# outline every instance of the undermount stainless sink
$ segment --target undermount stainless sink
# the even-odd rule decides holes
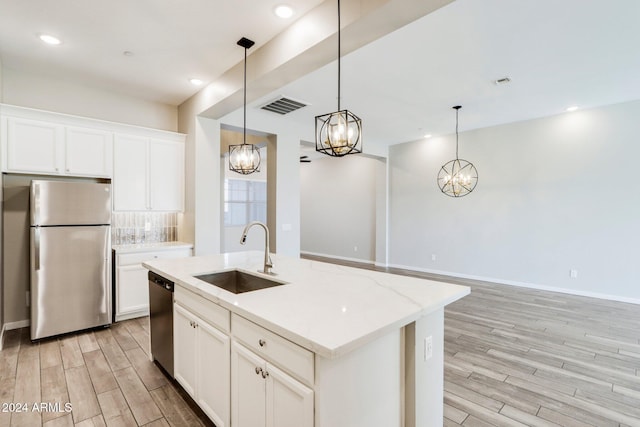
[[[230,271],[192,276],[198,279],[233,293],[238,294],[268,288],[285,284],[283,283],[235,270]]]

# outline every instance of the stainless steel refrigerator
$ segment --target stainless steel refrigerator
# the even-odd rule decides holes
[[[33,180],[30,187],[30,254],[31,276],[30,294],[31,304],[30,328],[32,340],[79,330],[110,324],[112,316],[111,309],[111,262],[110,257],[111,185],[100,183]]]

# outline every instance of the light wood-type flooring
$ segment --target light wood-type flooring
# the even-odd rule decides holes
[[[28,328],[10,331],[5,335],[5,346],[0,355],[0,427],[18,426],[31,427],[41,426],[52,427],[147,426],[151,427],[172,426],[213,426],[200,410],[191,408],[194,404],[174,382],[168,380],[158,367],[149,360],[149,323],[147,317],[117,323],[108,328],[77,333],[31,343]],[[34,403],[60,403],[59,407],[33,407]],[[71,412],[65,411],[65,403],[71,405]]]
[[[445,385],[444,402],[445,426],[586,426],[605,427],[640,426],[640,306],[596,299],[494,284],[457,280],[389,268],[392,273],[433,278],[472,286],[470,295],[448,306],[445,312]],[[26,413],[0,412],[0,426],[187,426],[210,425],[178,386],[168,380],[148,358],[148,318],[119,322],[108,329],[70,335],[33,344],[28,340],[28,329],[9,331],[5,339],[5,348],[0,354],[0,403],[70,402],[73,412],[33,412],[30,407]]]

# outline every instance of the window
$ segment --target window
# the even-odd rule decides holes
[[[238,179],[225,179],[224,186],[224,226],[228,227],[243,226],[252,221],[260,221],[266,224],[266,182]]]

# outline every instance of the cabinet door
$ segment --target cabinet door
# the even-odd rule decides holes
[[[197,365],[197,403],[215,424],[218,427],[229,427],[230,409],[230,338],[205,322],[197,317],[197,349],[196,353]]]
[[[314,403],[313,390],[305,386],[271,364],[267,364],[267,368],[268,374],[266,386],[266,427],[313,427],[314,421]]]
[[[161,211],[183,211],[184,186],[184,144],[177,142],[167,141],[149,140],[149,185],[150,209]]]
[[[266,370],[266,362],[239,344],[233,341],[231,355],[232,361],[231,365],[232,373],[231,386],[232,422],[234,427],[256,427],[265,426],[266,408],[266,382],[262,375]]]
[[[64,161],[63,144],[64,131],[63,126],[51,123],[15,118],[9,118],[7,122],[7,171],[59,174]]]
[[[196,351],[196,322],[194,316],[189,312],[180,306],[174,303],[173,321],[174,329],[174,377],[181,385],[187,393],[195,399],[196,369],[195,357]]]
[[[112,171],[112,133],[90,129],[76,128],[72,128],[68,127],[66,130],[65,149],[66,150],[65,173],[72,175],[106,177],[111,177]]]
[[[114,191],[113,200],[114,210],[135,211],[147,210],[149,206],[147,193],[148,173],[147,146],[147,139],[138,137],[123,135],[116,135],[114,139],[113,172],[113,187]]]
[[[148,314],[149,306],[148,283],[148,270],[140,264],[133,264],[135,265],[121,266],[117,267],[116,288],[116,321],[125,320],[127,314],[132,313],[142,315]]]

